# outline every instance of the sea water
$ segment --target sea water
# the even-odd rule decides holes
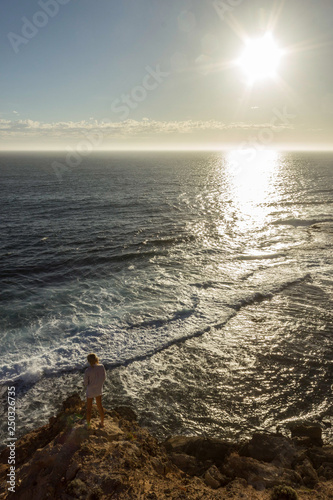
[[[321,421],[327,439],[332,439],[333,330],[332,319],[333,154],[265,151],[250,155],[240,151],[221,152],[96,153],[81,159],[81,164],[58,171],[52,167],[54,161],[65,163],[65,153],[1,153],[0,158],[0,283],[2,432],[6,433],[7,385],[16,385],[17,435],[46,422],[60,407],[64,398],[76,390],[84,397],[82,381],[88,352],[95,352],[108,370],[103,399],[106,408],[130,404],[139,415],[140,422],[161,438],[169,434],[200,434],[228,437],[246,436],[255,430],[274,430],[296,421]]]

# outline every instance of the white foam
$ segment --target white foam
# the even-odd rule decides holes
[[[7,364],[0,372],[2,382],[10,381],[31,384],[39,380],[44,376],[56,375],[66,371],[80,370],[86,362],[86,355],[92,351],[97,352],[103,363],[109,366],[120,364],[151,355],[173,344],[202,334],[210,328],[223,325],[233,314],[230,309],[235,310],[258,301],[268,298],[295,283],[309,277],[296,272],[290,277],[291,272],[290,267],[286,266],[277,272],[276,268],[269,268],[248,278],[242,290],[221,287],[218,294],[216,288],[199,290],[192,298],[192,309],[181,309],[175,313],[147,321],[144,317],[141,325],[141,319],[130,329],[127,324],[115,325],[98,324],[79,329],[78,324],[70,325],[69,320],[65,318],[62,329],[61,319],[52,320],[52,324],[38,325],[39,333],[52,330],[57,332],[67,330],[62,337],[57,336],[45,343],[41,337],[36,336],[40,341],[33,346],[30,344],[22,345],[19,350],[6,354]],[[71,335],[67,329],[74,331]],[[111,323],[113,318],[109,317]]]

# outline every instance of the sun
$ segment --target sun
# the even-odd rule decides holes
[[[262,37],[255,40],[249,40],[242,55],[238,60],[237,63],[241,68],[245,74],[250,84],[252,84],[257,81],[269,78],[274,78],[277,74],[277,70],[283,53],[276,44],[271,33],[267,33]]]

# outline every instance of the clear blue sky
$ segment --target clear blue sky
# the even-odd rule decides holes
[[[87,133],[103,131],[103,147],[175,144],[214,144],[236,143],[273,125],[270,143],[331,145],[333,114],[333,54],[331,24],[333,17],[333,0],[250,0],[223,2],[231,8],[226,15],[214,5],[214,0],[39,0],[1,0],[0,148],[59,147],[74,144]],[[239,68],[232,64],[245,46],[241,36],[258,37],[266,31],[271,17],[276,20],[273,32],[275,40],[286,52],[279,69],[279,81],[260,82],[249,91]]]

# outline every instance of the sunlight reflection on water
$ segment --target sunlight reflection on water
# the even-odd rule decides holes
[[[230,185],[230,193],[234,206],[238,213],[238,226],[240,230],[246,230],[262,225],[268,213],[269,208],[264,207],[274,192],[275,181],[279,167],[280,153],[272,150],[262,151],[257,152],[254,158],[250,158],[245,151],[235,150],[223,155],[223,161],[224,165]]]

